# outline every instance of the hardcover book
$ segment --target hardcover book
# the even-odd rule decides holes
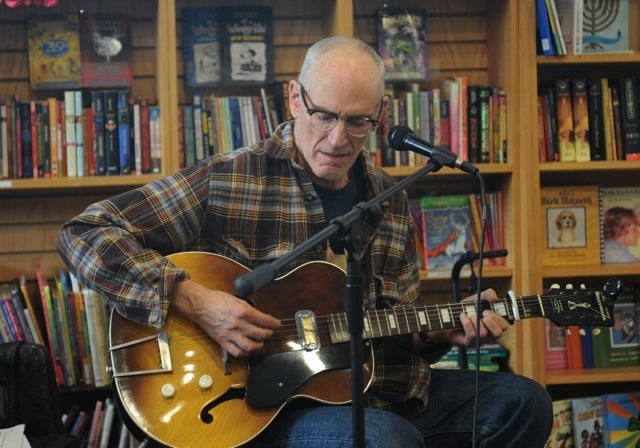
[[[559,326],[546,318],[544,322],[545,328],[545,362],[547,370],[565,369],[568,368],[567,343],[565,333],[566,331],[564,327]]]
[[[598,396],[586,397],[577,398],[572,400],[572,409],[573,429],[574,445],[582,447],[604,447],[604,433],[607,432],[603,422],[604,406],[604,401],[602,397]]]
[[[81,82],[80,43],[77,19],[72,16],[67,17],[32,17],[28,21],[29,72],[31,89],[70,89],[80,87]]]
[[[589,129],[589,138],[590,156],[591,160],[606,160],[605,131],[603,99],[600,79],[587,79],[588,103]]]
[[[447,195],[443,196],[426,196],[421,199],[421,206],[423,214],[424,232],[423,238],[425,255],[427,262],[427,272],[434,275],[449,275],[453,266],[460,256],[473,248],[471,236],[471,219],[468,195]]]
[[[133,83],[132,54],[132,42],[130,24],[130,19],[127,15],[85,14],[80,14],[80,46],[81,52],[82,86],[89,88],[104,87],[131,87]]]
[[[274,81],[273,29],[272,8],[268,6],[236,6],[221,8],[222,28],[222,43],[223,79],[228,83],[269,83]]]
[[[588,105],[587,84],[586,79],[578,78],[571,81],[572,110],[574,126],[574,142],[577,162],[586,162],[591,160],[591,155],[589,135],[589,122]]]
[[[554,0],[559,19],[563,37],[566,45],[567,54],[582,54],[582,39],[583,17],[583,0]]]
[[[601,187],[600,205],[602,217],[601,228],[601,236],[602,246],[601,259],[602,263],[637,262],[640,258],[640,242],[635,226],[640,215],[640,187]]]
[[[629,0],[583,0],[584,4],[583,25],[583,42],[582,53],[629,52]]]
[[[427,44],[426,9],[391,9],[385,8],[378,11],[377,19],[378,35],[378,51],[385,64],[385,80],[390,81],[419,81],[427,79]]]
[[[561,265],[600,264],[600,222],[599,189],[597,185],[589,186],[541,187],[541,204],[545,229],[542,241],[542,261],[544,265]]]
[[[607,429],[605,434],[606,442],[606,446],[612,448],[619,448],[636,447],[640,445],[640,392],[629,392],[631,393],[608,394],[604,396],[604,424]]]
[[[622,141],[622,153],[625,160],[640,160],[640,117],[638,113],[637,81],[636,77],[630,76],[620,78],[619,82],[620,122]]]
[[[183,43],[183,52],[185,85],[189,87],[199,87],[214,86],[220,84],[222,80],[221,49],[221,34],[219,14],[219,8],[213,7],[196,7],[192,8],[182,8],[181,12]]]
[[[594,356],[594,367],[599,368],[625,366],[636,366],[640,364],[636,301],[639,297],[637,292],[633,287],[625,290],[614,304],[613,313],[614,327],[594,327],[592,337]]]
[[[555,81],[554,86],[556,112],[557,132],[557,139],[559,155],[560,162],[571,162],[576,161],[575,137],[574,128],[573,105],[571,96],[570,83],[568,79],[560,79]]]

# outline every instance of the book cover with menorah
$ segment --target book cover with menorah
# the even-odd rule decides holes
[[[629,0],[584,0],[583,27],[583,40],[582,53],[629,52]]]

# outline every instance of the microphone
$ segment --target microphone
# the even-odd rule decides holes
[[[470,174],[474,174],[479,171],[474,165],[469,162],[459,159],[456,154],[446,149],[434,146],[416,136],[414,132],[407,126],[400,125],[391,127],[388,134],[388,141],[392,148],[397,151],[404,151],[409,150],[416,153],[433,159],[440,164],[446,166],[453,168],[458,168]]]

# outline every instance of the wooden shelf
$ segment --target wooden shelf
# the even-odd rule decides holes
[[[546,384],[551,385],[586,384],[593,383],[622,382],[640,382],[640,368],[637,366],[631,366],[629,367],[618,367],[601,369],[578,369],[572,370],[568,369],[558,370],[550,370],[546,371]]]
[[[542,67],[547,66],[560,65],[591,64],[613,64],[636,63],[640,62],[640,52],[629,52],[627,53],[591,54],[556,56],[537,56],[536,59],[537,65]]]
[[[552,278],[554,279],[584,277],[604,277],[627,276],[637,276],[640,271],[640,263],[617,263],[613,264],[572,265],[556,266],[542,266],[542,278]]]
[[[51,193],[53,189],[54,191],[76,190],[81,189],[84,191],[91,189],[101,191],[108,189],[120,189],[137,187],[164,176],[157,174],[150,175],[128,176],[99,176],[68,178],[36,179],[8,179],[0,180],[0,195],[8,196],[21,193],[45,191]]]

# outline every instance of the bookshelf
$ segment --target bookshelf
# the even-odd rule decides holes
[[[575,56],[558,58],[542,58],[535,55],[535,2],[524,0],[451,0],[447,1],[399,0],[392,7],[425,8],[427,12],[429,79],[420,85],[427,88],[447,76],[466,75],[471,83],[499,85],[508,92],[508,164],[479,164],[488,187],[503,190],[506,247],[509,251],[505,267],[484,269],[485,287],[491,286],[501,295],[511,288],[518,295],[539,294],[550,279],[573,279],[575,268],[551,269],[542,265],[536,253],[541,235],[541,218],[532,206],[539,202],[540,186],[563,182],[579,183],[598,176],[614,185],[620,182],[632,182],[640,162],[593,162],[582,164],[541,164],[537,161],[535,120],[536,116],[535,94],[538,80],[567,70],[597,72],[610,70],[612,65],[623,71],[637,70],[640,65],[640,55]],[[162,110],[162,172],[157,175],[97,177],[66,179],[0,179],[0,282],[25,273],[30,279],[35,263],[41,263],[45,276],[53,275],[61,262],[54,247],[59,226],[92,202],[171,173],[178,168],[178,106],[189,102],[192,92],[183,85],[180,13],[181,7],[223,4],[255,4],[252,0],[206,2],[202,0],[114,0],[110,1],[64,0],[58,7],[50,9],[35,7],[7,8],[1,4],[3,19],[0,23],[0,97],[39,98],[49,92],[36,92],[29,89],[26,19],[31,14],[74,13],[83,7],[102,12],[121,12],[132,16],[134,74],[133,97],[147,96],[157,102]],[[376,39],[375,14],[380,5],[363,0],[287,1],[267,0],[259,3],[273,6],[274,17],[275,76],[278,81],[295,76],[308,45],[325,36],[334,35],[356,36],[375,46]],[[584,372],[547,372],[544,368],[543,324],[539,319],[515,323],[502,342],[511,350],[510,365],[514,371],[531,377],[548,386],[555,386],[640,380],[638,369]],[[469,176],[447,169],[425,179],[418,188],[476,192],[477,184]],[[579,271],[585,278],[596,280],[614,275],[637,280],[640,266],[589,266]],[[452,298],[447,279],[431,278],[425,272],[422,278],[426,301],[446,301]],[[407,176],[414,170],[405,166],[387,169],[396,178]],[[632,28],[634,48],[640,51],[640,36]],[[637,17],[639,0],[631,0],[633,17]],[[236,94],[233,89],[212,91],[219,94]]]
[[[525,125],[522,130],[522,153],[527,160],[528,174],[522,187],[527,193],[533,208],[533,213],[525,228],[525,234],[532,235],[529,253],[534,255],[528,260],[530,268],[524,274],[528,276],[528,283],[536,290],[553,284],[582,283],[595,286],[614,276],[627,283],[639,282],[640,264],[568,266],[543,266],[539,256],[535,257],[537,247],[541,247],[543,235],[543,217],[537,212],[540,201],[540,186],[595,184],[606,186],[625,186],[638,185],[637,174],[640,164],[630,161],[600,161],[576,163],[549,162],[545,163],[538,162],[537,145],[537,127]],[[534,2],[521,2],[519,16],[519,38],[521,42],[520,71],[523,76],[520,86],[521,123],[536,122],[536,94],[539,81],[549,81],[562,77],[583,76],[616,78],[628,74],[636,74],[640,65],[640,36],[637,29],[630,29],[630,46],[633,51],[629,54],[595,54],[546,57],[536,55],[535,7]],[[555,398],[623,390],[630,391],[636,389],[640,376],[638,366],[601,369],[564,370],[546,370],[544,358],[544,331],[541,321],[530,324],[530,342],[531,364],[524,372],[547,387]],[[640,1],[630,0],[630,21],[640,13]]]

